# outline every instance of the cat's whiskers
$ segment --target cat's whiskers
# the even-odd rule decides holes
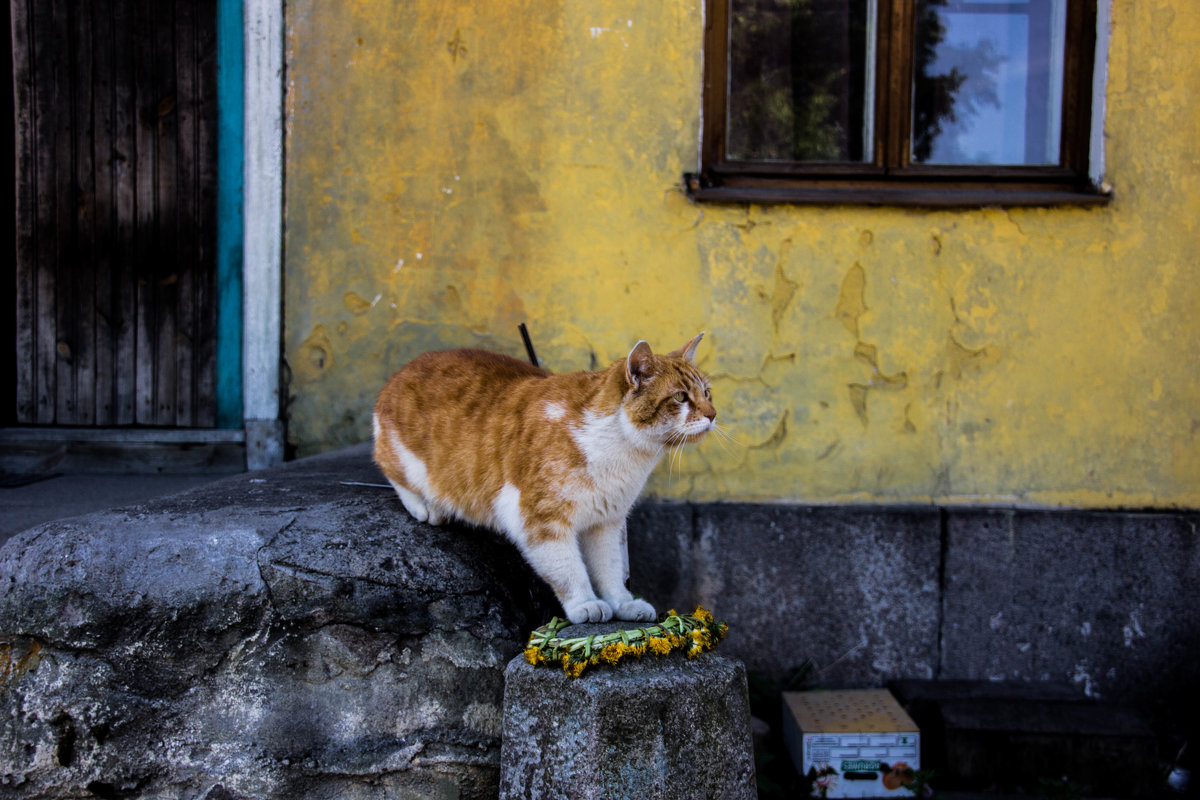
[[[682,477],[682,458],[686,442],[686,437],[682,437],[674,449],[676,465]]]
[[[715,440],[725,453],[732,457],[737,454],[731,449],[730,445],[734,445],[739,448],[746,449],[745,445],[730,434],[726,428],[720,424],[714,421],[713,426],[711,430],[716,434]]]
[[[687,435],[684,431],[674,430],[668,436],[665,445],[668,451],[669,478],[673,480],[676,466],[680,468],[680,474],[682,474],[682,452],[687,440]]]
[[[679,434],[673,431],[668,438],[668,477],[673,480],[675,471],[676,463],[680,456],[681,447]]]
[[[714,421],[713,429],[724,439],[731,443],[745,448],[745,445],[729,433],[729,429],[723,425]]]

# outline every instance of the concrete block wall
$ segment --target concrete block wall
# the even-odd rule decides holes
[[[825,686],[878,686],[899,677],[1067,682],[1090,696],[1134,704],[1168,727],[1187,726],[1181,709],[1200,707],[1200,514],[917,507],[802,506],[763,504],[687,504],[649,501],[636,508],[630,520],[631,587],[662,609],[703,604],[732,626],[724,651],[745,661],[751,672],[780,681],[808,658],[815,664],[814,683]]]

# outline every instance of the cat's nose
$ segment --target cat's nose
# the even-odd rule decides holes
[[[711,408],[701,413],[711,422],[715,422],[716,413],[715,408]]]

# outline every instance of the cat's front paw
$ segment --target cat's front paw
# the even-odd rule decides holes
[[[633,599],[617,606],[614,612],[615,617],[621,620],[644,621],[652,621],[656,619],[656,613],[654,607],[646,601],[638,599]]]
[[[574,624],[593,622],[605,622],[613,617],[613,609],[607,602],[597,599],[578,603],[564,609],[569,621]]]

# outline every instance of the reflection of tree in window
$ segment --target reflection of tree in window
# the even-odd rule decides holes
[[[914,61],[912,153],[914,163],[925,163],[935,159],[937,163],[981,163],[981,157],[961,151],[958,137],[949,134],[962,129],[984,103],[1001,108],[995,78],[997,71],[1006,58],[989,39],[983,39],[971,48],[945,45],[946,29],[938,9],[948,5],[948,0],[925,0],[918,3],[916,19],[916,46]],[[929,74],[936,63],[939,68],[938,74]]]
[[[867,0],[740,0],[731,4],[728,151],[731,158],[750,160],[829,161],[861,161],[864,157],[864,131]]]
[[[1097,13],[1095,0],[704,0],[711,23],[705,30],[704,83],[700,172],[686,177],[689,195],[698,200],[720,202],[850,202],[952,205],[998,202],[1025,205],[1108,202],[1090,176],[1093,77]]]

